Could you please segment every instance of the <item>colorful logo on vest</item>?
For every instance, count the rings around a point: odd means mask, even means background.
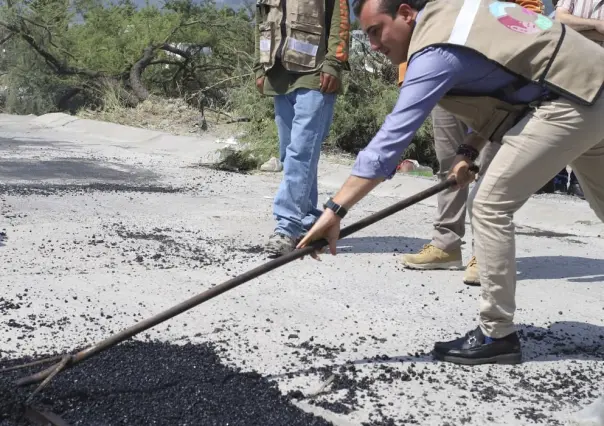
[[[552,20],[543,15],[537,13],[526,9],[514,3],[498,1],[494,1],[489,7],[491,13],[496,17],[498,21],[509,29],[520,33],[529,34],[534,34],[551,28],[553,24]]]

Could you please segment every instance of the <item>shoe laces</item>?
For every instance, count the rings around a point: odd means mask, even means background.
[[[424,254],[429,253],[435,251],[436,247],[431,244],[425,244],[421,250],[420,250],[419,254]]]
[[[476,256],[472,256],[472,257],[469,262],[467,266],[468,267],[473,267],[477,266],[477,261]]]

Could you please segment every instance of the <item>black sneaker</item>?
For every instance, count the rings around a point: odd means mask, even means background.
[[[578,183],[571,183],[568,189],[568,194],[572,196],[576,196],[582,199],[585,199],[585,197],[581,187]]]
[[[543,187],[536,192],[536,194],[542,194],[546,193],[548,194],[555,193],[555,184],[553,179],[552,179],[546,183]]]
[[[492,364],[516,364],[521,363],[521,351],[520,342],[517,333],[515,332],[503,338],[495,339],[485,336],[479,326],[475,329],[465,334],[465,336],[449,342],[437,342],[434,347],[433,356],[437,360],[459,364],[469,365]]]
[[[566,184],[560,182],[556,182],[555,184],[554,182],[554,192],[558,194],[566,194],[567,192],[567,188]]]

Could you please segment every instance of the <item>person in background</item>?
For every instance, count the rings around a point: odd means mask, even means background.
[[[555,19],[582,33],[593,41],[604,46],[604,35],[596,29],[598,21],[604,20],[604,8],[602,7],[604,2],[596,0],[563,0],[560,4],[558,0],[554,0],[553,3],[555,10],[550,14],[550,18]],[[561,193],[575,196],[584,199],[585,197],[574,171],[569,174],[567,168],[564,168],[538,192],[541,193]]]
[[[554,1],[555,13],[554,12],[555,19],[581,33],[586,37],[596,43],[604,47],[604,0],[558,0]],[[555,178],[555,189],[584,199],[584,195],[574,171],[571,172],[570,177],[565,167]],[[568,183],[568,190],[564,191],[567,183]]]
[[[437,211],[434,223],[434,228],[431,242],[427,244],[417,254],[407,254],[402,256],[402,262],[407,268],[428,270],[443,269],[459,269],[463,268],[461,245],[465,233],[466,211],[466,204],[469,193],[469,188],[465,187],[461,189],[449,189],[437,194]],[[461,121],[438,105],[431,111],[436,156],[439,163],[439,169],[438,176],[441,181],[447,178],[450,169],[456,156],[457,150],[464,140],[470,130]],[[487,143],[482,151],[478,161],[480,169],[479,176],[483,176],[500,147],[499,143]],[[476,256],[473,255],[465,268],[463,282],[469,285],[480,285]],[[545,9],[542,0],[517,0],[516,3],[529,10],[542,14]],[[399,67],[399,76],[398,83],[399,87],[403,85],[407,63],[403,62]]]
[[[317,171],[322,144],[328,135],[332,121],[336,96],[341,91],[342,71],[349,70],[350,18],[348,0],[282,0],[278,2],[261,0],[257,2],[256,19],[256,58],[254,67],[257,89],[264,95],[274,97],[275,117],[279,139],[280,162],[283,166],[283,177],[274,200],[273,210],[276,226],[266,245],[266,252],[271,256],[280,256],[292,251],[300,239],[322,213],[317,207],[318,197]]]
[[[570,174],[565,166],[553,179],[553,192],[557,193],[566,194],[578,197],[584,199],[584,195],[575,173],[571,170]]]

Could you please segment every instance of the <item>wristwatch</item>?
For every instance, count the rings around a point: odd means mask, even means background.
[[[330,197],[324,205],[324,208],[332,210],[335,214],[341,218],[344,218],[347,213],[347,209],[340,205],[334,202],[332,198]]]

